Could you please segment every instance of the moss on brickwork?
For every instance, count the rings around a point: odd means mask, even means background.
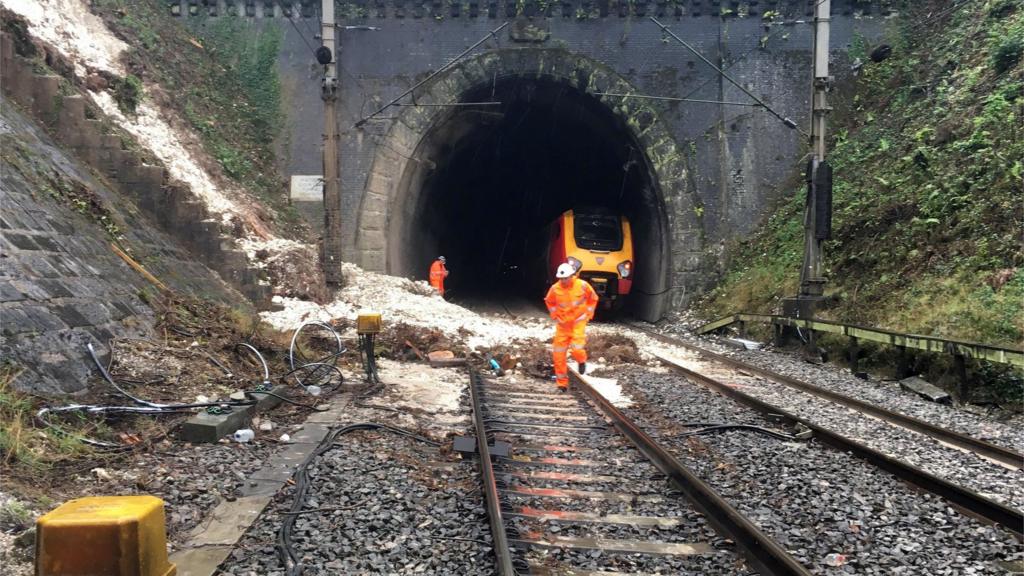
[[[879,63],[866,60],[852,86],[840,86],[832,96],[837,109],[832,119],[831,162],[835,170],[833,238],[825,245],[829,297],[820,316],[908,331],[1019,346],[1024,336],[1024,274],[1019,270],[1024,260],[1021,248],[1024,147],[1021,118],[1024,101],[1024,64],[1020,59],[1020,46],[1024,45],[1024,12],[1016,2],[992,0],[964,3],[952,11],[946,2],[916,2],[888,41],[893,55]],[[731,248],[731,269],[704,305],[708,316],[740,310],[767,312],[777,309],[778,298],[795,294],[802,257],[803,192],[795,189],[753,239]]]

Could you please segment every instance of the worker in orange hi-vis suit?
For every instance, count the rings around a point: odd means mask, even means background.
[[[593,318],[598,302],[598,296],[590,284],[576,277],[576,271],[570,263],[562,263],[556,271],[557,281],[549,290],[545,298],[545,302],[552,318],[557,323],[552,345],[554,368],[558,388],[563,391],[568,389],[567,351],[571,351],[572,356],[579,363],[579,373],[585,373],[587,360],[585,331],[587,323]]]
[[[448,276],[449,272],[446,267],[446,260],[444,256],[439,256],[432,264],[430,268],[429,279],[430,283],[440,294],[443,298],[445,292],[444,285],[444,279]]]

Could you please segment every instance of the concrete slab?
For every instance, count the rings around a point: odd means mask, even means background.
[[[189,543],[192,548],[214,545],[233,546],[271,500],[273,496],[264,494],[240,498],[232,502],[226,501],[220,503],[210,514],[206,521],[198,526],[192,531]]]
[[[237,497],[246,497],[260,495],[274,495],[284,486],[284,482],[287,478],[283,479],[265,480],[250,478],[237,490]]]
[[[251,394],[256,400],[256,404],[251,406],[235,407],[232,412],[225,414],[210,414],[206,412],[201,412],[183,424],[178,435],[185,441],[196,443],[214,443],[237,430],[246,427],[253,416],[258,412],[262,412],[274,408],[283,401],[277,396],[286,396],[288,392],[288,387],[280,385],[272,389],[273,394],[255,392]]]
[[[245,428],[255,413],[254,405],[244,407],[237,407],[231,412],[227,414],[210,414],[206,412],[201,412],[183,424],[178,433],[181,439],[194,443],[215,443],[220,439],[240,429]]]
[[[322,404],[328,409],[323,411],[313,413],[306,421],[308,423],[324,423],[337,424],[343,421],[348,406],[353,398],[352,394],[347,393],[334,398],[328,403]]]
[[[274,480],[283,482],[291,477],[296,467],[308,457],[316,449],[316,444],[308,443],[290,444],[285,450],[276,454],[264,464],[264,466],[252,474],[250,478],[254,480]]]
[[[177,568],[176,576],[207,576],[214,573],[219,565],[226,559],[232,550],[232,546],[213,546],[201,548],[191,548],[178,551],[170,555],[170,560]]]
[[[934,402],[944,403],[948,403],[952,401],[950,395],[940,388],[916,376],[913,376],[899,381],[899,385],[903,390],[915,393],[924,398]]]
[[[327,434],[333,426],[328,423],[319,423],[309,422],[302,427],[299,431],[291,435],[291,439],[292,443],[306,443],[319,444]]]
[[[311,414],[304,425],[294,436],[298,441],[287,445],[268,458],[261,469],[252,474],[238,490],[239,499],[232,501],[224,501],[211,511],[204,522],[192,531],[184,548],[171,555],[171,561],[176,564],[178,576],[211,576],[228,556],[236,543],[256,520],[294,472],[295,468],[313,452],[332,427],[342,421],[352,396],[348,394],[332,399],[328,410]],[[280,400],[264,394],[275,406]]]

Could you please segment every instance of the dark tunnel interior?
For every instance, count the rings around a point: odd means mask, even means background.
[[[438,254],[446,255],[450,275],[445,285],[454,300],[499,297],[541,298],[543,287],[551,280],[540,263],[547,249],[542,230],[564,211],[581,206],[604,206],[627,216],[633,229],[636,276],[633,300],[658,291],[667,269],[666,216],[652,173],[630,129],[605,104],[561,81],[511,76],[466,92],[461,103],[500,102],[500,105],[459,106],[451,108],[418,145],[413,168],[403,178],[407,192],[396,232],[401,237],[391,255],[392,273],[426,279],[429,265]]]

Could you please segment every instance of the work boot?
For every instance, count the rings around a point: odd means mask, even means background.
[[[586,371],[586,364],[586,362],[579,363],[579,370],[578,370],[580,375],[585,375]]]

